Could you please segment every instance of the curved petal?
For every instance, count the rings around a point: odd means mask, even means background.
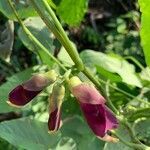
[[[80,103],[81,108],[88,124],[92,130],[96,135],[96,136],[100,137],[104,137],[106,135],[107,131],[115,128],[118,127],[118,123],[116,118],[112,113],[105,105],[99,104],[94,104]]]
[[[17,107],[18,106],[23,106],[32,100],[37,94],[41,92],[41,90],[39,91],[30,91],[26,89],[21,85],[18,86],[9,93],[9,100],[8,102],[9,104]]]
[[[72,88],[72,93],[77,99],[78,100],[82,103],[97,104],[104,104],[106,101],[104,98],[94,86],[83,83],[81,84],[76,86]]]
[[[60,110],[59,109],[55,109],[54,111],[50,113],[48,122],[48,126],[49,132],[54,132],[58,130],[60,126],[61,120],[60,121],[61,115]]]
[[[48,86],[49,82],[49,81],[45,76],[41,75],[36,75],[31,78],[31,79],[20,85],[19,85],[15,88],[9,93],[9,99],[8,104],[10,104],[14,106],[23,106],[29,102],[38,94],[47,86]]]
[[[65,89],[63,85],[57,85],[53,87],[53,89],[52,93],[50,97],[50,111],[48,123],[48,128],[50,133],[53,132],[55,132],[60,128],[61,124],[61,108],[63,100],[65,93]]]

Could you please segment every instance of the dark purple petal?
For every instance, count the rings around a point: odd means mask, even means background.
[[[19,106],[23,106],[32,100],[37,94],[41,92],[41,90],[39,91],[30,91],[26,89],[23,89],[25,88],[21,85],[18,86],[10,92],[9,97],[9,102],[7,102],[13,105]]]
[[[48,123],[49,132],[55,132],[60,128],[61,118],[61,108],[65,92],[65,89],[63,85],[58,85],[60,84],[56,85],[53,88],[52,95],[51,93],[50,100],[50,111]]]
[[[94,104],[80,103],[81,108],[88,124],[94,133],[99,137],[104,137],[108,130],[110,130],[116,128],[118,125],[117,119],[115,117],[112,113],[105,105],[99,104]]]
[[[83,83],[84,84],[80,84],[72,88],[72,93],[77,99],[78,100],[82,103],[97,104],[104,104],[106,102],[104,98],[94,86]]]
[[[48,123],[48,128],[50,132],[54,132],[58,130],[59,129],[61,120],[60,121],[61,115],[61,114],[59,110],[57,109],[54,110],[54,111],[50,113]]]
[[[8,103],[14,106],[23,106],[29,102],[38,94],[49,84],[49,81],[44,76],[40,75],[36,75],[32,77],[32,78],[21,85],[19,85],[15,88],[9,93],[9,99]]]

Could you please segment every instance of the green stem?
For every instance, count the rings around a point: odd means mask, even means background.
[[[131,56],[127,56],[123,58],[128,59],[129,59],[135,63],[141,70],[144,70],[145,69],[143,65],[137,60],[133,57]]]
[[[131,148],[133,148],[137,150],[150,150],[150,147],[140,144],[131,143],[126,141],[122,138],[122,136],[117,133],[112,131],[112,135],[113,133],[118,139],[119,137],[120,142],[121,142]]]
[[[118,114],[119,116],[119,112],[113,104],[111,100],[110,99],[109,86],[110,81],[108,80],[107,84],[106,85],[106,89],[105,87],[106,91],[105,89],[107,97],[107,101],[109,105],[110,107],[111,105],[112,110],[116,113],[114,114]]]
[[[38,5],[34,0],[30,0],[32,4],[43,20],[47,26],[54,34],[58,39],[60,42],[64,47],[70,56],[71,58],[74,62],[78,70],[81,71],[83,70],[84,66],[75,47],[71,42],[65,32],[57,18],[55,14],[49,5],[47,1],[44,0],[40,1],[44,4],[42,5],[46,8],[44,10],[40,9]],[[48,13],[48,20],[45,16],[45,15],[47,16]],[[47,13],[47,15],[45,12],[46,9]]]
[[[67,70],[55,57],[51,54],[49,52],[35,37],[33,35],[27,28],[23,23],[21,19],[19,18],[18,14],[11,1],[12,0],[8,0],[8,2],[13,11],[15,15],[23,30],[31,41],[34,43],[42,50],[48,55],[49,55],[50,58],[54,61],[65,71],[67,71]]]

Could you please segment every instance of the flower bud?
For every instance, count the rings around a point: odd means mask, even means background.
[[[61,123],[61,107],[65,93],[65,89],[64,86],[60,85],[57,85],[53,87],[53,89],[52,93],[50,97],[50,112],[49,116],[48,125],[49,131],[50,133],[53,132],[57,131],[60,127]]]
[[[52,70],[44,74],[42,74],[34,75],[32,78],[13,89],[9,94],[9,99],[8,104],[10,104],[10,105],[18,107],[23,106],[27,104],[29,102],[47,86],[50,84],[54,83],[54,82],[56,79],[57,75],[54,70]]]
[[[118,122],[116,118],[112,112],[105,104],[106,100],[105,99],[93,85],[85,84],[87,83],[82,83],[78,77],[74,77],[70,79],[69,84],[72,94],[75,96],[79,103],[82,111],[88,124],[91,129],[95,134],[97,137],[104,138],[104,140],[108,140],[109,141],[113,140],[113,139],[107,136],[107,131],[110,130],[114,129],[118,127]]]

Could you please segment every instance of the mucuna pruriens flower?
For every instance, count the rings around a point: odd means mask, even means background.
[[[7,103],[13,106],[20,107],[26,105],[28,103],[38,94],[46,87],[51,84],[56,80],[57,76],[57,75],[54,70],[52,70],[46,73],[34,75],[32,78],[25,82],[20,85],[19,85],[12,90],[9,94],[9,101],[7,101]]]
[[[72,94],[75,96],[79,103],[82,111],[89,126],[96,136],[103,140],[111,142],[115,142],[119,141],[117,139],[112,137],[107,134],[108,131],[114,129],[118,127],[118,123],[117,119],[112,112],[105,104],[106,100],[104,98],[94,86],[86,83],[81,82],[81,80],[77,77],[72,77],[69,82],[69,84]]]
[[[52,93],[50,97],[50,109],[49,116],[48,125],[49,133],[51,133],[55,132],[60,128],[61,124],[61,107],[65,93],[65,89],[63,85],[57,85],[53,87],[53,89]]]

